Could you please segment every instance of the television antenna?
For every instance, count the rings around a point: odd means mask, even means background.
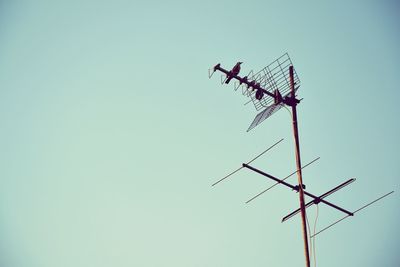
[[[296,92],[300,86],[300,81],[291,61],[290,56],[286,53],[255,74],[252,70],[247,76],[239,76],[242,62],[239,62],[230,70],[223,68],[219,63],[209,70],[208,75],[210,79],[216,71],[222,72],[221,80],[221,84],[229,84],[231,80],[235,81],[234,89],[237,91],[240,87],[242,94],[251,99],[246,104],[252,102],[256,110],[261,111],[257,114],[247,130],[250,131],[283,107],[291,107],[292,117],[293,135],[295,143],[295,147],[296,171],[282,179],[276,177],[250,165],[255,160],[271,149],[283,140],[283,138],[254,158],[226,176],[211,185],[214,186],[244,168],[248,169],[272,180],[276,183],[250,199],[246,203],[252,201],[275,186],[279,184],[287,187],[293,191],[299,193],[299,199],[300,207],[283,218],[282,223],[299,213],[301,214],[302,230],[306,267],[310,267],[310,261],[308,239],[306,216],[306,208],[322,203],[342,212],[345,216],[311,236],[313,237],[354,214],[387,196],[394,192],[393,190],[352,212],[330,202],[325,200],[326,197],[354,182],[356,179],[352,178],[344,182],[323,194],[319,196],[305,191],[306,187],[303,183],[302,170],[320,158],[317,158],[302,167],[300,153],[300,149],[298,129],[297,106],[301,100],[296,97]],[[285,180],[297,173],[298,183],[293,185],[285,181]],[[312,200],[306,203],[305,196],[312,198]]]

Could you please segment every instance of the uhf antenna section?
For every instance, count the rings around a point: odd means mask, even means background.
[[[258,81],[261,85],[264,88],[273,94],[278,90],[282,96],[287,96],[290,92],[290,78],[289,67],[293,65],[289,55],[286,53],[262,69],[258,72],[254,74],[254,77],[260,77]],[[258,99],[254,92],[251,96],[254,105],[257,111],[268,107],[274,103],[274,98],[268,97]],[[300,85],[300,80],[295,70],[294,71],[294,82],[296,92]]]
[[[211,78],[216,71],[220,71],[224,74],[221,78],[221,83],[224,84],[224,83],[228,84],[233,78],[235,81],[234,89],[237,90],[240,88],[243,95],[249,97],[255,108],[258,111],[263,110],[257,114],[247,131],[249,131],[268,118],[281,108],[284,104],[292,106],[295,103],[292,103],[293,100],[300,101],[291,96],[290,66],[293,70],[293,78],[294,90],[297,91],[300,86],[300,80],[296,72],[293,67],[292,62],[288,54],[286,53],[256,73],[250,70],[249,74],[243,77],[238,76],[240,71],[242,62],[239,62],[229,71],[221,67],[221,64],[217,64],[211,69],[209,69],[209,78]]]

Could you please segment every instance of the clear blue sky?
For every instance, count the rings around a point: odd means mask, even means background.
[[[357,182],[328,198],[333,202],[352,211],[388,191],[395,190],[393,195],[316,237],[317,266],[337,266],[392,267],[400,265],[399,162],[400,143],[398,63],[400,59],[399,4],[394,1],[273,1],[169,1],[21,1],[0,1],[0,158],[0,265],[6,267],[77,267],[128,266],[219,267],[304,266],[300,216],[282,225],[281,217],[298,206],[298,196],[284,188],[277,188],[247,206],[244,201],[270,185],[270,181],[245,170],[217,187],[211,188],[212,183],[281,138],[285,138],[285,142],[253,165],[282,178],[295,169],[290,116],[284,109],[249,133],[245,131],[257,112],[250,105],[242,106],[247,100],[229,86],[220,86],[218,76],[208,79],[206,70],[217,62],[228,68],[243,60],[243,72],[260,69],[284,53],[289,52],[302,83],[299,94],[305,100],[298,106],[303,164],[320,155],[322,160],[303,171],[305,183],[310,191],[319,194],[354,176]],[[343,215],[320,204],[317,230]],[[308,213],[312,227],[316,215],[314,206]]]

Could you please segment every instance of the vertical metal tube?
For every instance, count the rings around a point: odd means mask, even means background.
[[[299,189],[299,194],[300,206],[302,222],[302,227],[304,243],[304,249],[306,261],[306,267],[310,267],[310,262],[308,242],[306,215],[303,186],[301,166],[300,150],[299,143],[298,130],[297,119],[296,102],[292,106],[292,111],[293,129],[295,144],[295,150],[297,170]],[[289,66],[290,81],[291,91],[291,96],[294,100],[295,97],[294,80],[294,73],[293,66]]]

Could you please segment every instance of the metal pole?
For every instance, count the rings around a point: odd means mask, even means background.
[[[297,118],[296,105],[295,101],[293,101],[292,110],[293,129],[295,144],[295,152],[296,158],[297,170],[299,189],[299,195],[301,215],[302,221],[302,225],[304,244],[304,249],[306,261],[306,267],[310,267],[310,260],[309,253],[308,240],[306,220],[306,211],[305,207],[304,194],[302,176],[301,165],[300,152],[298,132]],[[290,66],[289,69],[290,78],[291,94],[292,99],[295,99],[294,76],[293,66]]]

